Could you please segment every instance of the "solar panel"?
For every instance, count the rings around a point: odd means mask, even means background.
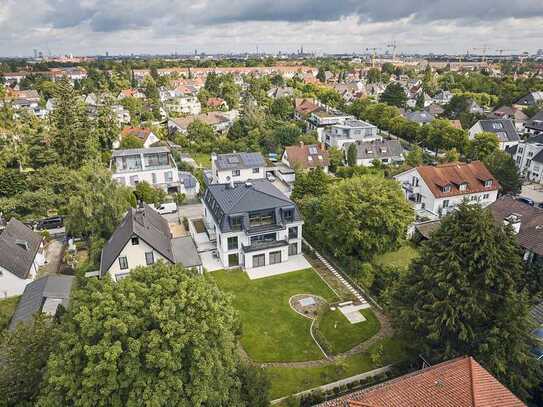
[[[227,159],[228,163],[233,164],[238,164],[240,161],[238,156],[229,156]]]

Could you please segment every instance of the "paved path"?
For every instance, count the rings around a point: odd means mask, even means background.
[[[46,272],[48,274],[56,274],[59,270],[61,261],[62,261],[64,245],[63,242],[55,239],[52,239],[47,245],[45,251],[45,255],[47,262],[45,266]]]

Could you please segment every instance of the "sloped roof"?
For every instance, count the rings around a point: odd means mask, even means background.
[[[463,163],[459,162],[453,163],[449,163],[435,166],[425,165],[416,167],[416,169],[435,197],[447,197],[475,193],[480,192],[497,190],[499,186],[497,181],[486,167],[481,161],[474,161],[470,163]],[[443,192],[441,187],[451,185],[451,190],[448,192]],[[463,183],[467,183],[467,187],[464,191],[460,191],[459,185]],[[486,180],[491,180],[492,184],[488,187],[483,186]]]
[[[303,169],[307,168],[324,167],[329,165],[329,153],[319,145],[315,144],[307,145],[300,143],[299,145],[289,146],[285,147],[286,158],[292,168],[298,167]]]
[[[540,92],[531,92],[528,94],[518,99],[514,104],[533,105],[543,101],[543,91],[538,91]]]
[[[492,132],[496,134],[500,142],[517,141],[521,140],[511,119],[484,119],[479,121],[482,129],[487,132]]]
[[[134,136],[145,142],[151,133],[151,131],[149,128],[131,127],[127,127],[122,130],[121,135],[123,137],[130,135]]]
[[[406,119],[413,122],[421,124],[429,123],[435,119],[433,115],[428,112],[424,111],[414,111],[412,112],[406,112],[405,115]]]
[[[143,207],[138,209],[130,208],[123,220],[106,243],[102,251],[100,271],[103,277],[125,246],[133,236],[137,236],[143,240],[150,246],[171,262],[176,263],[170,242],[172,238],[170,230],[167,221],[157,212],[147,205],[143,203]]]
[[[53,275],[49,275],[38,279],[26,285],[25,289],[18,303],[10,323],[10,329],[14,329],[19,322],[31,320],[34,315],[42,311],[44,303],[46,299],[55,299],[66,308],[68,304],[73,283],[75,279],[75,276]]]
[[[460,357],[400,377],[386,382],[319,405],[324,407],[469,407],[519,407],[526,405],[520,400],[486,370],[472,357]]]
[[[174,258],[174,262],[177,264],[182,264],[185,268],[190,268],[202,265],[202,263],[199,254],[198,256],[197,248],[191,236],[189,235],[175,238],[171,240],[171,245]]]
[[[520,216],[520,231],[515,235],[520,246],[533,252],[539,255],[543,255],[543,209],[537,208],[517,200],[510,196],[502,196],[490,205],[488,207],[497,223],[503,224],[504,219],[513,214]]]
[[[190,124],[197,120],[202,122],[211,126],[223,123],[229,122],[230,120],[219,112],[213,111],[211,112],[203,113],[196,116],[190,116],[175,118],[170,119],[179,127],[183,129],[187,129]]]
[[[543,110],[542,110],[537,113],[525,123],[525,127],[531,129],[537,130],[539,131],[543,131]]]
[[[34,232],[21,222],[14,218],[11,218],[3,232],[0,235],[0,266],[22,279],[28,278],[30,270],[42,241],[42,236],[38,233]]]
[[[314,111],[319,107],[315,102],[315,100],[311,98],[296,98],[295,101],[295,110],[299,113],[305,116]]]
[[[363,142],[358,140],[355,144],[357,149],[357,159],[374,159],[392,157],[397,157],[403,154],[404,150],[401,144],[398,140],[386,140],[378,140]]]
[[[266,166],[265,160],[261,153],[255,152],[239,152],[241,153],[218,154],[216,158],[215,163],[216,168],[220,171],[225,170],[242,169],[262,167]]]

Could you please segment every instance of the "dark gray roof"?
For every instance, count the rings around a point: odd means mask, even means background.
[[[171,233],[167,221],[157,212],[144,203],[143,207],[138,209],[130,208],[123,220],[105,245],[102,251],[100,271],[103,277],[130,239],[134,236],[137,236],[143,240],[150,246],[174,264],[175,261],[170,242],[171,240]]]
[[[429,221],[421,223],[415,225],[416,230],[420,233],[420,235],[426,239],[430,239],[432,233],[439,229],[441,223],[440,219],[435,221]]]
[[[525,128],[541,131],[543,131],[543,110],[542,110],[537,113],[525,123]]]
[[[75,279],[73,276],[55,275],[48,275],[32,282],[27,285],[18,303],[15,311],[10,323],[10,329],[14,329],[18,323],[31,320],[36,313],[42,312],[45,301],[49,299],[56,300],[60,300],[57,302],[67,308],[69,302],[71,290]],[[56,312],[56,305],[55,309],[50,311]]]
[[[543,92],[532,92],[522,97],[515,102],[515,104],[530,106],[538,103],[543,102]]]
[[[478,121],[484,131],[488,132],[492,132],[496,134],[500,142],[517,141],[521,140],[511,119],[485,119]]]
[[[413,112],[406,112],[405,115],[406,119],[413,122],[421,124],[429,123],[433,121],[435,118],[433,115],[425,111],[415,111]]]
[[[42,241],[42,236],[38,233],[34,232],[15,218],[11,218],[3,232],[0,235],[0,266],[22,279],[27,278]]]
[[[237,153],[221,154],[217,155],[215,163],[216,168],[220,171],[225,170],[246,169],[248,168],[265,167],[266,163],[263,157],[260,153],[252,152],[243,152],[241,153]]]
[[[366,142],[359,141],[355,143],[357,150],[357,159],[377,159],[391,157],[397,157],[403,154],[404,150],[401,144],[398,140],[376,140],[372,141]]]
[[[301,220],[301,217],[294,203],[279,190],[270,182],[266,180],[253,180],[249,183],[236,183],[233,188],[228,184],[214,184],[208,185],[204,195],[204,202],[210,211],[216,222],[220,227],[222,232],[230,231],[229,219],[229,215],[246,215],[251,212],[267,210],[275,210],[276,214],[276,219],[282,219],[281,209],[294,209],[294,220]]]
[[[112,150],[112,157],[127,156],[142,154],[165,153],[171,152],[170,151],[169,147],[163,146],[156,147],[142,148],[134,149],[130,149]]]
[[[541,325],[543,325],[543,302],[540,302],[540,303],[531,308],[530,314],[536,324]]]
[[[197,248],[191,236],[185,236],[183,237],[178,237],[171,240],[171,244],[175,262],[183,265],[184,267],[189,268],[198,266],[202,265],[202,263],[199,254],[198,256]]]

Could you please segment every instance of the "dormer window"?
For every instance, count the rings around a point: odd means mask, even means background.
[[[461,183],[459,186],[459,190],[462,191],[466,191],[467,189],[467,183]]]
[[[484,182],[484,187],[486,188],[491,187],[493,183],[492,180],[487,180],[485,181]]]
[[[451,185],[449,184],[447,185],[446,185],[442,187],[442,191],[443,193],[447,193],[451,191]]]
[[[283,212],[283,214],[284,220],[289,222],[293,221],[294,211],[293,209],[285,209]]]

